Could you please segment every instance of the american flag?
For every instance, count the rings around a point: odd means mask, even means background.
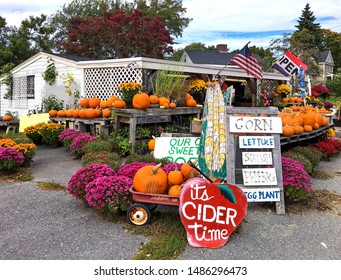
[[[253,55],[247,45],[245,45],[241,51],[232,58],[230,62],[238,66],[247,72],[248,75],[252,75],[254,77],[258,80],[262,80],[263,74],[261,67],[258,62]]]

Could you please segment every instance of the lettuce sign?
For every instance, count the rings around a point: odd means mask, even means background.
[[[198,156],[199,150],[200,137],[157,137],[155,142],[154,157],[157,158],[166,158],[174,162],[180,163],[184,163],[190,160],[192,161],[197,160]]]

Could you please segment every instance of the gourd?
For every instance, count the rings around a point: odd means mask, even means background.
[[[57,115],[57,110],[50,110],[49,112],[49,116],[52,117],[56,117]]]
[[[126,106],[126,102],[122,100],[115,100],[113,104],[114,108],[125,108]]]
[[[178,169],[176,163],[175,165],[175,170],[169,172],[168,175],[168,181],[170,185],[179,185],[183,183],[184,181],[183,175],[181,171],[179,170]]]
[[[165,193],[168,187],[167,175],[161,168],[161,163],[155,166],[153,165],[147,165],[139,169],[136,173],[133,179],[133,187],[137,192],[150,193],[160,194]]]
[[[181,166],[181,170],[180,170],[184,178],[184,180],[187,180],[193,177],[197,177],[198,175],[198,171],[187,163],[185,163]]]
[[[181,186],[179,185],[174,185],[169,189],[168,194],[168,195],[173,196],[180,196],[181,188]]]
[[[135,109],[145,109],[149,108],[150,104],[150,98],[147,93],[145,93],[141,92],[134,95],[132,100],[132,104]]]

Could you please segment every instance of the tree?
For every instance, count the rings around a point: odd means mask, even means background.
[[[161,58],[165,55],[172,53],[173,49],[170,45],[173,43],[168,30],[164,26],[158,17],[153,19],[145,15],[140,10],[135,10],[131,13],[127,13],[121,10],[113,12],[103,12],[101,17],[85,18],[74,18],[70,20],[71,27],[68,34],[68,40],[62,43],[62,47],[65,53],[87,57],[92,57],[98,59],[109,59],[130,57],[141,56],[146,57]]]
[[[336,73],[341,72],[341,34],[336,32],[334,32],[328,29],[323,29],[323,39],[322,41],[323,49],[328,50],[330,50],[332,54],[334,62],[334,70]]]
[[[69,21],[73,18],[86,18],[101,17],[102,11],[108,11],[112,12],[120,10],[123,10],[131,14],[135,8],[139,9],[152,18],[157,16],[160,17],[162,22],[173,37],[180,37],[183,31],[188,25],[192,19],[184,17],[187,9],[182,7],[182,1],[176,0],[158,0],[160,1],[151,0],[149,6],[146,0],[137,0],[132,3],[123,2],[119,0],[74,0],[69,4],[64,4],[61,10],[57,11],[52,17],[52,23],[56,31],[55,38],[56,45],[59,46],[63,41],[67,40],[67,31],[70,27]]]
[[[322,46],[321,47],[322,37],[322,31],[321,27],[319,23],[315,23],[316,18],[311,10],[310,5],[308,2],[305,7],[302,11],[302,13],[297,22],[298,22],[298,24],[294,26],[298,29],[294,34],[297,32],[300,32],[305,29],[306,30],[312,35],[311,38],[311,44],[320,49]]]
[[[267,72],[268,71],[269,71],[276,60],[273,54],[270,49],[265,49],[262,47],[251,46],[250,49],[253,54],[258,54],[262,59],[262,64],[261,66],[263,71]]]

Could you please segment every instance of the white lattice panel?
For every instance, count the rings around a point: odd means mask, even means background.
[[[28,78],[24,77],[13,78],[13,99],[12,104],[13,108],[18,109],[26,109],[28,108],[27,91],[27,79]]]
[[[142,69],[138,68],[130,67],[114,67],[112,68],[90,68],[84,70],[84,87],[85,97],[97,97],[101,99],[106,99],[113,95],[120,97],[120,92],[117,87],[123,82],[127,82],[131,81],[139,83],[142,83]]]

